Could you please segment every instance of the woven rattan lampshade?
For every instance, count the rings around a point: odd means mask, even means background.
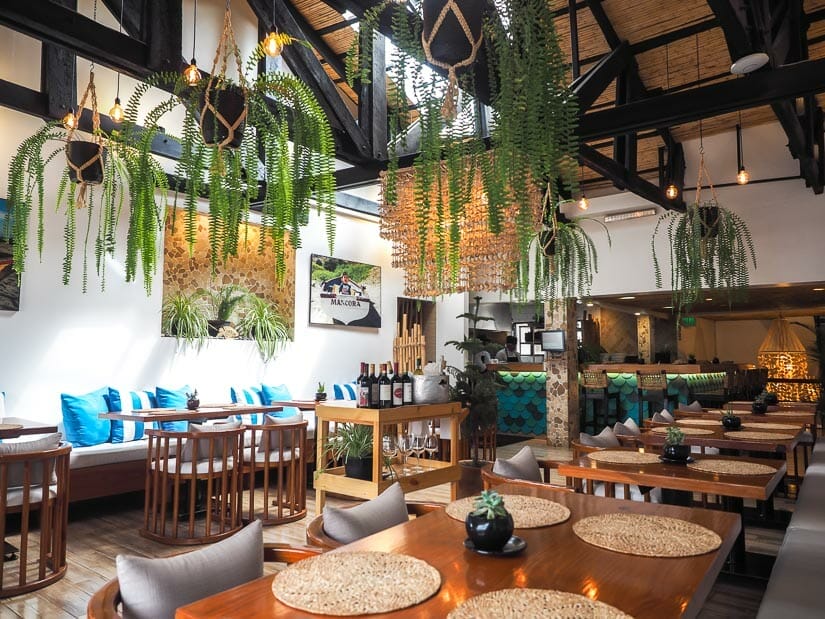
[[[405,295],[422,297],[469,291],[507,291],[515,288],[518,250],[514,218],[506,218],[499,235],[488,231],[487,203],[479,173],[475,176],[469,200],[457,218],[459,238],[450,243],[449,237],[452,221],[448,205],[446,171],[442,170],[441,210],[443,214],[440,223],[438,216],[438,189],[434,189],[430,194],[431,208],[425,218],[419,212],[420,201],[416,195],[413,169],[398,170],[397,204],[388,204],[382,199],[380,208],[382,237],[391,241],[393,246],[393,267],[404,269],[405,275]],[[531,203],[536,205],[533,219],[537,230],[540,216],[538,209],[540,199],[537,192]],[[423,248],[419,233],[420,219],[427,227]],[[386,188],[386,177],[382,175],[382,193]],[[450,251],[456,259],[451,264]]]
[[[804,346],[792,329],[788,321],[783,318],[776,318],[772,323],[764,340],[759,349],[757,358],[759,366],[767,368],[769,379],[767,389],[776,393],[780,400],[812,401],[816,399],[816,387],[812,384],[775,382],[770,379],[801,379],[810,378],[808,366],[808,356]]]

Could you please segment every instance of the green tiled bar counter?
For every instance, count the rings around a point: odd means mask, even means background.
[[[630,417],[641,424],[639,417],[638,396],[635,371],[651,372],[664,369],[667,373],[668,396],[677,396],[680,403],[689,403],[696,393],[722,392],[726,373],[725,371],[702,371],[708,367],[695,364],[678,365],[672,364],[664,365],[592,364],[587,369],[596,370],[606,370],[609,382],[608,389],[609,393],[618,393],[620,406],[619,419]],[[586,414],[588,420],[592,418],[593,412],[592,407],[588,407]]]
[[[498,433],[531,436],[546,434],[546,373],[542,364],[509,363],[506,370],[497,369],[494,364],[487,367],[499,373],[506,386],[498,392],[499,409],[498,426]]]

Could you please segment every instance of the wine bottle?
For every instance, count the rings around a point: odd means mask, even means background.
[[[375,372],[375,364],[370,364],[370,389],[369,408],[379,408],[379,379]]]
[[[395,367],[398,365],[391,361],[388,361],[387,366],[388,377],[389,377],[391,381],[393,377],[397,372],[397,368]]]
[[[369,408],[370,406],[370,378],[366,368],[368,368],[367,363],[361,362],[361,374],[358,383],[358,407]]]
[[[391,380],[392,394],[392,407],[404,405],[403,394],[403,380],[398,368],[398,363],[394,362],[394,372]]]
[[[378,408],[392,408],[392,387],[391,382],[387,375],[386,364],[381,363],[380,366],[380,375],[378,379],[379,404]]]
[[[403,405],[409,405],[413,404],[413,381],[412,376],[410,372],[404,372],[402,378],[402,395]]]
[[[416,367],[414,373],[416,375],[423,375],[421,360],[421,358],[417,358],[416,363]]]

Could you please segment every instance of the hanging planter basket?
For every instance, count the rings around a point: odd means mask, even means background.
[[[69,178],[72,183],[82,183],[88,185],[97,185],[103,183],[106,154],[106,150],[102,144],[97,142],[78,140],[72,140],[67,143],[66,150]]]
[[[229,148],[238,148],[241,144],[243,137],[247,112],[247,98],[243,89],[235,85],[229,85],[222,89],[208,90],[204,93],[201,103],[200,124],[201,133],[204,143],[208,145]]]
[[[475,61],[483,39],[482,30],[484,15],[477,0],[424,0],[422,7],[423,26],[422,31],[422,44],[428,63],[448,71],[449,83],[442,112],[446,118],[455,118],[458,91],[457,74],[471,67]]]
[[[719,235],[719,207],[714,200],[713,202],[707,202],[701,205],[698,210],[702,227],[702,236],[704,239],[715,238]]]
[[[555,231],[548,229],[543,229],[539,235],[539,241],[543,254],[548,257],[555,255],[556,245],[556,236]]]

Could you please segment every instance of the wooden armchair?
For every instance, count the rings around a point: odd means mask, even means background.
[[[110,581],[94,594],[87,605],[87,618],[92,619],[114,619],[122,617],[121,610],[122,601],[118,579],[116,578]],[[293,546],[288,544],[272,543],[265,543],[264,548],[264,562],[291,564],[303,559],[321,554],[321,550],[304,546]]]
[[[319,514],[307,525],[306,534],[307,543],[324,551],[330,550],[342,546],[343,544],[327,535],[323,527],[323,514]],[[407,511],[409,515],[417,517],[436,510],[445,508],[443,504],[418,502],[407,502]]]
[[[630,500],[639,500],[632,497],[641,497],[642,502],[651,502],[651,492],[652,488],[635,486],[630,484],[619,484],[622,493],[616,493],[616,484],[589,479],[573,479],[571,485],[577,492],[614,498],[622,498]],[[575,461],[587,454],[603,450],[606,448],[585,445],[574,439],[571,444]],[[619,447],[610,449],[621,449],[629,451],[637,451],[632,447]]]
[[[544,479],[548,481],[540,482],[529,481],[521,479],[511,478],[502,476],[485,469],[482,469],[481,474],[483,487],[486,491],[502,484],[513,484],[524,487],[533,488],[549,489],[560,492],[573,492],[573,487],[560,486],[549,483],[549,473],[545,474]],[[551,461],[539,461],[541,466],[542,463],[549,465]],[[550,468],[557,468],[558,463],[552,463],[556,465]]]

